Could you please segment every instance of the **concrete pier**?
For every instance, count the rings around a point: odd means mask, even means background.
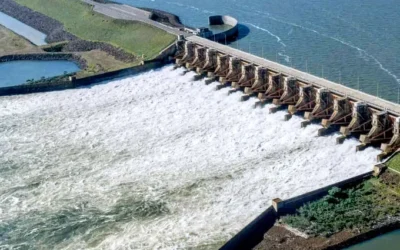
[[[206,72],[209,74],[206,76],[211,77],[215,76],[214,75],[214,72],[217,66],[217,53],[215,50],[211,49],[207,49],[206,52],[206,56],[205,63],[202,67],[200,66],[196,68],[196,72],[199,74],[203,74],[201,73]]]

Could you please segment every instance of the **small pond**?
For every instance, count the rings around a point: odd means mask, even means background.
[[[43,33],[27,25],[12,17],[7,15],[2,12],[0,12],[0,25],[2,25],[16,33],[22,36],[33,43],[33,44],[38,45],[38,46],[47,44],[45,41],[46,35]]]
[[[361,243],[356,245],[349,248],[346,249],[348,250],[374,250],[378,249],[387,250],[396,250],[400,249],[400,230],[396,230],[396,231],[391,232],[377,237],[367,241]]]
[[[14,61],[8,62],[0,63],[0,87],[5,87],[14,86],[18,85],[25,84],[27,80],[32,79],[38,80],[43,77],[47,78],[56,76],[64,74],[64,72],[71,73],[76,72],[80,70],[78,66],[74,62],[66,61]]]

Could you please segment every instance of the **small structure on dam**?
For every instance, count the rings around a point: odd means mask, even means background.
[[[339,131],[342,135],[337,138],[337,143],[341,143],[350,136],[359,136],[360,144],[356,150],[361,150],[370,145],[381,146],[382,152],[378,157],[379,160],[396,151],[400,146],[400,105],[396,104],[309,74],[214,42],[197,36],[178,40],[176,48],[176,63],[186,67],[210,78],[208,82],[215,80],[220,82],[217,89],[231,85],[231,92],[243,90],[242,101],[246,100],[251,96],[257,96],[259,100],[255,105],[261,105],[271,100],[275,105],[269,112],[275,112],[284,106],[288,106],[288,112],[285,116],[285,120],[289,119],[295,114],[304,114],[305,119],[301,124],[302,128],[313,122],[321,121],[322,127],[317,134],[321,136],[331,131]]]

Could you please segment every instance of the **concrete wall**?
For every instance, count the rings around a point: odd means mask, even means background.
[[[263,239],[264,235],[269,229],[273,227],[277,219],[277,216],[274,208],[271,205],[269,208],[249,224],[237,234],[223,246],[219,249],[224,250],[239,249],[237,250],[251,249],[257,245]]]
[[[227,30],[217,34],[215,34],[209,37],[206,37],[212,40],[224,42],[225,42],[225,36],[227,40],[227,41],[232,40],[237,36],[238,32],[238,21],[234,18],[230,16],[220,15],[216,15],[218,16],[210,16],[209,19],[209,25],[227,25],[232,26],[231,28]]]
[[[15,86],[10,87],[0,88],[0,96],[12,95],[32,93],[51,91],[69,89],[93,84],[113,79],[119,77],[124,77],[130,75],[141,73],[146,71],[164,66],[167,62],[164,60],[154,60],[143,63],[145,64],[140,65],[129,68],[119,70],[100,74],[87,77],[70,81],[60,81],[56,83],[31,84],[27,84]]]
[[[271,228],[272,228],[276,221],[282,216],[295,213],[298,208],[309,202],[315,201],[328,194],[328,192],[332,187],[347,188],[358,184],[366,179],[371,177],[373,172],[372,171],[325,187],[324,187],[308,193],[279,202],[278,210],[273,206],[268,207],[264,212],[228,241],[221,249],[224,250],[242,250],[251,249],[261,242],[266,232]]]

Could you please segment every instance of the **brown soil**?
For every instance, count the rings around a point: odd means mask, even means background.
[[[308,249],[312,250],[323,249],[336,249],[335,245],[350,239],[356,235],[354,233],[345,231],[335,234],[328,238],[322,237],[311,237],[307,239],[302,237],[298,236],[281,226],[278,225],[273,227],[265,234],[262,242],[257,245],[254,249],[257,250],[303,250]]]

